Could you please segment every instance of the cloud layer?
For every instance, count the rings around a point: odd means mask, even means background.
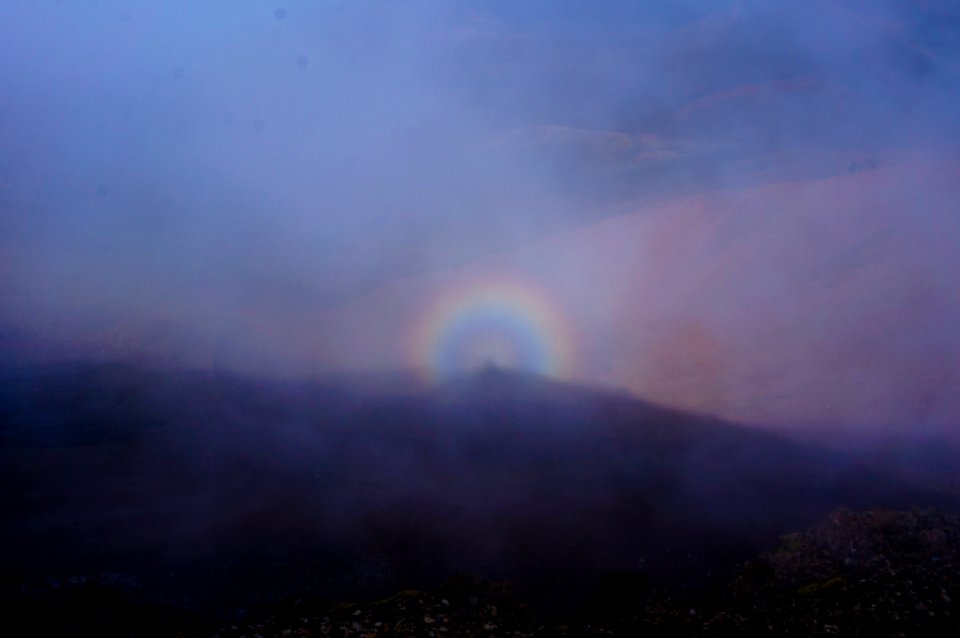
[[[482,2],[459,5],[430,2],[142,3],[117,1],[86,5],[52,2],[8,2],[0,22],[0,137],[0,341],[8,362],[72,358],[137,359],[159,365],[217,366],[274,374],[396,369],[413,365],[405,350],[411,323],[438,296],[481,279],[529,281],[545,290],[578,333],[577,381],[621,386],[663,402],[758,421],[947,422],[955,418],[956,303],[958,226],[956,97],[960,91],[960,15],[951,2],[743,1],[646,3]]]

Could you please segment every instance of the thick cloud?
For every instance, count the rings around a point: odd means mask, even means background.
[[[409,325],[425,304],[473,277],[528,278],[542,286],[578,333],[577,380],[619,385],[667,402],[754,420],[949,421],[956,409],[944,404],[957,378],[948,362],[955,352],[956,223],[960,15],[952,2],[807,1],[442,3],[438,2],[132,3],[6,2],[0,21],[0,333],[6,360],[89,357],[142,359],[157,364],[219,366],[284,374],[412,366],[405,348]]]

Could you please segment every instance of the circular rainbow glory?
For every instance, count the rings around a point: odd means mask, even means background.
[[[411,357],[416,367],[424,371],[434,380],[492,365],[556,377],[566,377],[572,370],[575,347],[573,331],[564,316],[543,291],[531,284],[512,281],[481,281],[453,290],[436,298],[420,315],[414,327],[411,343]]]

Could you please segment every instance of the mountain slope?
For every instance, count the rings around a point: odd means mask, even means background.
[[[421,393],[372,395],[314,383],[285,383],[203,373],[150,373],[126,367],[81,367],[5,380],[2,405],[2,549],[6,575],[120,572],[146,575],[153,585],[188,589],[199,601],[269,597],[304,588],[344,597],[372,595],[407,585],[436,582],[458,573],[511,580],[550,599],[574,596],[605,570],[640,569],[672,580],[703,581],[787,531],[807,525],[836,506],[901,506],[950,504],[950,498],[897,482],[858,464],[853,456],[829,452],[713,419],[672,411],[631,398],[493,370]]]

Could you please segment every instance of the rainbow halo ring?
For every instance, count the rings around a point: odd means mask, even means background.
[[[417,368],[425,371],[431,381],[492,366],[557,377],[565,377],[571,370],[574,348],[573,334],[563,314],[540,289],[530,284],[512,281],[484,281],[451,291],[435,299],[420,317],[415,327],[412,343],[412,357]]]

